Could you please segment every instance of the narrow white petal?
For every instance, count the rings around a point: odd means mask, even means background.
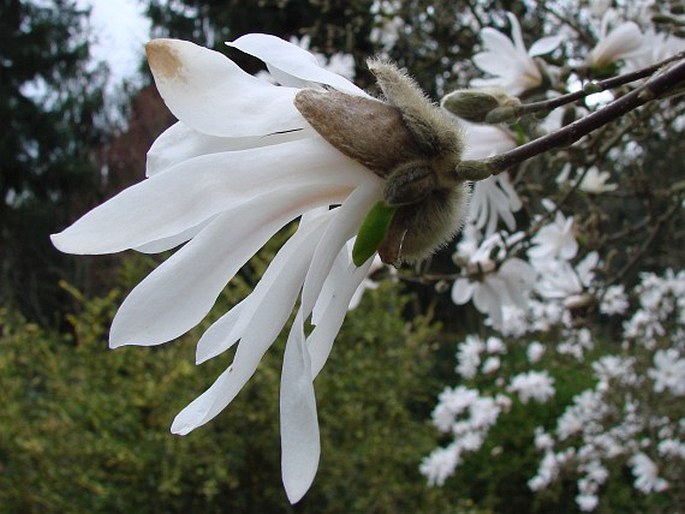
[[[197,236],[156,269],[132,291],[123,303],[113,321],[110,336],[110,346],[115,347],[127,344],[146,345],[160,344],[180,336],[200,322],[210,309],[225,285],[248,259],[278,230],[305,210],[308,205],[327,204],[331,201],[327,187],[319,186],[276,191],[223,213]]]
[[[536,41],[531,47],[528,52],[530,56],[538,56],[547,54],[553,51],[562,43],[563,37],[559,35],[555,36],[550,36],[544,37]]]
[[[195,226],[189,228],[177,234],[146,243],[133,249],[142,253],[154,254],[170,250],[177,247],[191,239],[201,232],[209,223],[215,219],[215,215]]]
[[[328,85],[340,91],[359,96],[368,96],[365,92],[343,77],[321,67],[314,56],[309,52],[291,43],[272,35],[254,33],[245,35],[232,42],[226,42],[227,45],[236,48],[261,60],[280,71],[305,81]]]
[[[526,49],[525,44],[523,40],[521,28],[519,22],[517,18],[513,13],[507,12],[506,14],[509,19],[511,25],[512,39],[517,50],[521,53],[526,53]]]
[[[282,461],[282,479],[289,501],[294,504],[302,498],[313,482],[318,466],[320,454],[320,439],[316,404],[310,358],[305,343],[302,311],[297,315],[289,336],[285,351],[281,378],[280,403]]]
[[[361,283],[366,277],[374,259],[369,259],[361,267],[356,267],[352,261],[347,248],[343,248],[333,266],[323,288],[314,310],[317,315],[313,315],[316,326],[308,338],[307,343],[311,357],[312,374],[315,378],[323,367],[330,353],[334,341],[345,318],[350,300]]]
[[[451,290],[451,297],[453,302],[457,305],[462,305],[468,302],[471,298],[477,286],[476,283],[472,282],[465,278],[459,278],[454,283]]]
[[[194,130],[182,122],[177,122],[161,134],[153,143],[147,154],[146,173],[148,177],[167,170],[184,161],[203,155],[268,146],[313,136],[313,129],[308,126],[300,130],[283,133],[275,133],[262,136],[242,137],[220,137],[207,135]]]
[[[209,135],[233,137],[260,136],[276,132],[303,128],[306,124],[292,102],[297,89],[275,86],[249,75],[224,55],[186,41],[167,39],[156,39],[146,46],[148,59],[159,92],[172,113],[179,119],[195,130]]]
[[[352,187],[365,181],[375,182],[375,177],[358,163],[346,157],[319,138],[301,140],[268,147],[206,155],[186,161],[170,170],[153,176],[125,190],[88,213],[62,232],[52,236],[53,244],[63,252],[78,254],[98,254],[113,253],[174,236],[200,224],[223,210],[262,194],[295,184],[329,184],[330,189]]]
[[[196,359],[198,363],[205,361],[225,351],[253,327],[261,327],[272,326],[272,340],[277,336],[292,310],[300,290],[318,240],[330,216],[327,213],[308,223],[302,223],[294,235],[286,242],[273,259],[252,293],[211,326],[203,335],[197,345]]]
[[[312,260],[313,264],[308,272],[304,283],[302,297],[302,308],[305,317],[309,316],[326,278],[336,257],[346,241],[355,235],[371,207],[381,196],[381,182],[379,179],[374,186],[363,185],[356,189],[335,212],[335,217],[328,226],[318,245]]]

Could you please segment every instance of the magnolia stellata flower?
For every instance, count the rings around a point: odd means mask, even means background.
[[[371,265],[375,246],[361,263],[352,262],[352,245],[367,212],[381,200],[398,204],[386,236],[380,234],[381,254],[394,260],[417,259],[455,232],[466,209],[467,187],[447,167],[459,161],[462,144],[460,130],[417,89],[414,82],[390,64],[377,62],[372,67],[390,103],[375,100],[345,79],[320,67],[314,56],[303,49],[272,36],[251,33],[228,44],[264,61],[278,86],[247,74],[222,54],[182,41],[161,39],[147,44],[147,56],[159,92],[178,121],[154,142],[148,154],[146,179],[99,206],[51,239],[58,250],[78,254],[105,254],[131,249],[155,253],[184,245],[132,290],[116,314],[110,331],[110,346],[160,344],[181,336],[200,322],[237,271],[282,227],[299,218],[297,230],[277,253],[252,293],[218,320],[202,335],[197,347],[198,364],[238,344],[233,362],[214,384],[177,415],[170,430],[183,435],[211,420],[231,402],[255,371],[261,359],[284,326],[299,297],[299,307],[286,344],[280,390],[282,469],[284,486],[291,503],[300,500],[312,483],[318,466],[320,448],[316,405],[312,382],[325,363],[350,301]],[[374,148],[380,122],[387,131],[385,143],[396,147]],[[361,143],[354,140],[351,122],[365,127]],[[418,215],[436,215],[442,236],[434,237],[435,220]],[[302,325],[309,318],[315,329],[306,337]],[[348,130],[349,140],[340,139],[341,130]],[[402,120],[411,114],[415,126]],[[360,147],[368,153],[360,159]]]
[[[473,56],[473,61],[478,68],[494,76],[493,78],[472,80],[470,85],[475,87],[490,86],[499,86],[512,95],[517,95],[541,85],[543,81],[543,76],[539,66],[533,58],[552,52],[561,42],[562,36],[552,36],[544,37],[537,41],[527,50],[524,44],[520,25],[517,18],[511,13],[506,13],[511,25],[512,39],[508,38],[497,30],[487,27],[480,32],[481,37],[485,51]]]
[[[610,9],[604,15],[601,20],[600,35],[598,42],[589,54],[588,61],[592,67],[600,68],[605,67],[617,61],[640,53],[646,51],[643,47],[643,36],[637,24],[631,21],[620,23],[611,30],[609,30],[609,26],[616,18],[616,12]]]

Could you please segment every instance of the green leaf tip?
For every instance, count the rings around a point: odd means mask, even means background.
[[[389,207],[383,201],[379,201],[369,211],[361,225],[354,244],[352,252],[353,263],[358,267],[368,260],[376,251],[385,237],[388,231],[397,207]]]

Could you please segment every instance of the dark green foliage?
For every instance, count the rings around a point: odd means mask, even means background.
[[[71,335],[61,335],[41,329],[8,310],[0,310],[0,387],[3,391],[0,435],[0,511],[29,513],[264,512],[350,513],[449,512],[457,500],[448,489],[427,489],[417,464],[434,446],[434,429],[426,422],[437,391],[429,374],[435,360],[431,347],[437,330],[422,316],[409,323],[400,316],[407,302],[389,282],[379,290],[367,293],[360,308],[349,315],[328,363],[316,382],[322,438],[322,462],[313,488],[298,506],[289,506],[281,486],[278,420],[278,388],[283,339],[268,353],[259,370],[231,406],[215,420],[185,437],[172,436],[167,430],[175,414],[212,382],[230,361],[230,354],[196,368],[193,363],[194,343],[199,336],[199,329],[180,341],[157,348],[123,348],[111,352],[106,345],[108,326],[122,296],[116,290],[106,297],[83,301],[81,315],[70,317]],[[248,291],[246,283],[239,279],[220,301],[231,304]],[[132,266],[126,275],[136,276]]]
[[[36,3],[17,0],[1,0],[0,5],[0,118],[6,122],[0,138],[0,298],[3,303],[11,302],[34,319],[49,320],[62,299],[54,293],[58,278],[68,272],[73,277],[73,265],[53,249],[47,235],[66,225],[74,216],[72,209],[81,211],[86,194],[94,195],[96,170],[91,158],[96,143],[103,137],[96,120],[102,107],[103,70],[88,70],[87,63],[89,54],[86,25],[87,13],[77,8],[74,1],[60,0]],[[74,200],[80,195],[79,205]]]

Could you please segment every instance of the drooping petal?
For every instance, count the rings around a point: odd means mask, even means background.
[[[236,306],[218,320],[203,334],[197,346],[196,361],[200,363],[217,355],[224,351],[242,337],[248,327],[260,326],[263,330],[267,325],[273,327],[271,341],[275,338],[282,328],[294,306],[307,270],[312,259],[312,255],[326,223],[330,218],[330,214],[326,213],[313,220],[302,221],[296,232],[282,247],[271,262],[252,293]]]
[[[318,295],[336,257],[345,242],[351,238],[358,230],[371,205],[381,197],[381,181],[377,180],[373,186],[369,187],[365,185],[358,188],[349,196],[341,206],[336,209],[335,216],[327,228],[318,245],[312,260],[315,265],[310,268],[305,279],[302,295],[302,308],[305,318],[311,313]]]
[[[281,462],[283,483],[289,501],[294,504],[301,499],[310,487],[317,471],[320,455],[320,441],[318,420],[310,357],[305,343],[302,311],[296,317],[287,342],[284,355],[281,379],[280,398],[281,442],[282,457]]]
[[[359,96],[368,96],[368,94],[340,75],[331,72],[321,67],[314,56],[306,50],[272,35],[262,34],[247,34],[231,42],[225,42],[228,45],[260,59],[272,67],[280,71],[308,82],[328,85],[340,91]]]
[[[127,344],[146,345],[160,344],[180,336],[198,323],[208,312],[225,285],[248,259],[276,232],[288,222],[302,213],[308,205],[328,205],[331,201],[331,192],[327,186],[294,188],[272,192],[240,205],[223,213],[197,236],[156,269],[132,291],[123,303],[113,321],[110,336],[110,346],[115,347]]]
[[[342,248],[328,276],[315,306],[312,321],[316,326],[307,339],[307,344],[311,357],[312,376],[316,377],[323,367],[330,353],[334,340],[338,333],[344,320],[350,300],[361,283],[366,277],[374,259],[369,259],[361,267],[356,267],[352,261],[348,246]]]
[[[365,168],[333,149],[319,138],[296,141],[268,147],[200,156],[182,163],[172,169],[149,178],[123,191],[108,201],[89,212],[61,233],[52,236],[53,243],[60,251],[78,254],[98,254],[113,253],[176,235],[195,226],[238,202],[245,202],[256,196],[294,184],[318,184],[328,183],[330,188],[351,188],[362,182],[377,180]]]
[[[172,113],[181,121],[197,131],[213,136],[234,137],[259,136],[289,130],[299,129],[307,125],[292,102],[297,89],[275,86],[249,75],[224,55],[186,41],[167,39],[155,39],[146,46],[148,60],[159,92]]]

